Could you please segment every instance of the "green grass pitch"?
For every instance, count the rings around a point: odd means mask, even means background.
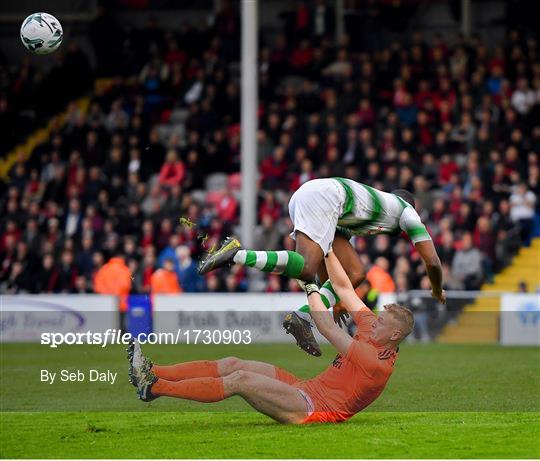
[[[379,400],[346,423],[337,425],[283,426],[255,412],[239,398],[232,398],[213,406],[171,399],[159,399],[149,404],[140,403],[126,377],[127,364],[122,347],[70,346],[52,349],[36,344],[2,344],[0,365],[0,457],[27,458],[417,458],[540,458],[540,348],[487,346],[403,345],[394,375]],[[144,349],[158,364],[206,358],[211,359],[234,355],[242,358],[267,361],[286,368],[302,377],[312,376],[324,368],[334,355],[328,346],[320,359],[310,358],[292,345],[217,346],[149,346]],[[120,372],[115,385],[104,383],[41,383],[39,372],[42,367],[52,371],[95,368]]]

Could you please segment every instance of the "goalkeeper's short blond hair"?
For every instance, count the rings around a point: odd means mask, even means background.
[[[406,338],[413,330],[414,326],[414,316],[411,310],[399,304],[393,303],[384,305],[384,309],[392,315],[400,324],[402,329],[403,337],[402,339]]]

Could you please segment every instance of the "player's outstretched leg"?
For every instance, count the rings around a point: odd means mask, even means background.
[[[277,368],[273,365],[264,362],[244,360],[234,357],[229,357],[217,360],[201,360],[178,363],[173,365],[153,365],[151,371],[158,377],[170,381],[179,381],[196,378],[205,377],[210,377],[214,378],[226,376],[236,371],[242,370],[255,372],[269,377],[276,378]]]
[[[152,370],[153,373],[160,378],[170,381],[178,381],[195,378],[204,377],[217,377],[221,376],[218,367],[218,361],[202,360],[179,363],[172,365],[153,365]]]
[[[282,251],[259,251],[243,249],[239,241],[229,236],[222,244],[218,250],[212,253],[207,254],[205,258],[201,261],[199,268],[199,274],[203,275],[222,267],[229,267],[236,263],[247,267],[251,267],[265,272],[279,274],[294,278],[302,278],[302,274],[305,264],[304,257],[297,252],[284,250]]]
[[[141,401],[149,402],[161,396],[173,397],[207,403],[218,402],[234,395],[239,395],[257,410],[282,423],[301,423],[309,413],[305,399],[293,385],[300,380],[290,373],[264,362],[242,360],[235,357],[229,357],[215,361],[202,361],[186,362],[171,366],[154,366],[143,354],[138,342],[132,338],[128,347],[128,359],[130,363],[130,378],[137,388],[137,393]],[[197,376],[205,373],[209,373],[213,376]]]
[[[196,378],[207,377],[215,378],[226,376],[240,370],[253,372],[289,383],[297,382],[299,379],[288,372],[268,363],[258,361],[244,360],[234,357],[228,357],[218,360],[201,360],[178,363],[173,365],[161,365],[153,364],[145,369],[151,369],[153,374],[159,378],[169,381],[179,381]]]
[[[138,395],[141,400],[148,402],[162,396],[178,398],[206,403],[213,403],[221,401],[234,395],[239,395],[258,411],[282,423],[301,423],[308,415],[307,403],[297,388],[282,381],[249,371],[239,370],[224,377],[214,378],[196,378],[179,381],[169,381],[157,377],[150,371],[145,372],[138,383]]]

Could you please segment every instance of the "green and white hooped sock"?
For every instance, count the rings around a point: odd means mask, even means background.
[[[302,255],[296,252],[287,250],[277,251],[263,251],[243,250],[237,252],[233,259],[235,263],[249,267],[255,268],[265,272],[284,275],[288,277],[295,278],[299,277],[304,267],[304,259]]]
[[[331,280],[327,280],[322,286],[319,291],[322,300],[325,306],[329,309],[333,307],[338,303],[340,299],[334,290],[330,281]],[[309,315],[310,309],[308,304],[302,306],[299,310],[298,314],[304,319],[309,320]]]

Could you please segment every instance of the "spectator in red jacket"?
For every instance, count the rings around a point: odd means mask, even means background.
[[[159,176],[159,182],[162,186],[171,187],[178,184],[181,184],[184,178],[185,174],[185,168],[183,163],[178,157],[178,155],[175,149],[170,149],[167,154],[165,162],[161,168]]]
[[[445,184],[449,181],[452,174],[459,172],[459,168],[455,161],[451,157],[448,153],[442,156],[440,165],[439,170],[439,179],[440,183]]]
[[[262,221],[262,219],[265,215],[269,215],[273,221],[277,221],[281,216],[282,208],[280,204],[276,202],[274,193],[271,191],[266,191],[264,194],[264,198],[259,208],[259,220]]]
[[[273,154],[262,162],[260,167],[262,176],[263,187],[266,189],[273,189],[280,188],[283,184],[287,169],[287,164],[285,160],[285,149],[281,146],[279,146],[274,149]]]
[[[303,40],[300,44],[300,46],[293,51],[291,58],[291,62],[292,66],[298,70],[302,71],[311,63],[313,56],[313,52],[308,40]]]
[[[219,216],[222,220],[222,221],[229,222],[235,221],[237,217],[238,202],[232,194],[228,193],[229,194],[224,195],[217,205],[217,209]]]

